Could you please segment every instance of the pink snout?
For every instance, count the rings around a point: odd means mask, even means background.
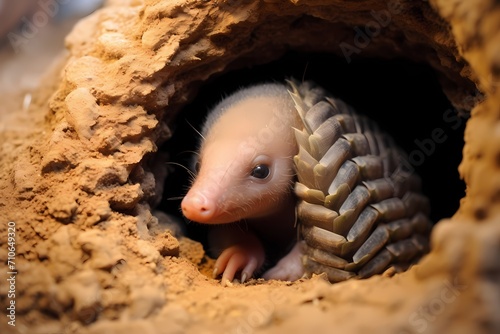
[[[213,200],[209,200],[207,197],[200,193],[194,193],[190,191],[184,198],[181,204],[182,211],[184,216],[189,219],[196,222],[203,223],[211,223],[211,220],[214,216],[216,209],[216,204]]]

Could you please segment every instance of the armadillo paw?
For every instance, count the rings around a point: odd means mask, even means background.
[[[216,261],[213,273],[214,279],[222,273],[222,278],[221,283],[225,284],[233,281],[238,272],[241,272],[241,282],[244,283],[248,278],[252,277],[257,268],[263,261],[263,255],[259,256],[261,252],[257,251],[253,251],[250,249],[246,249],[243,247],[238,245],[236,246],[231,246],[223,251]]]
[[[294,281],[300,279],[304,274],[304,270],[301,259],[302,257],[302,247],[301,242],[298,242],[288,254],[279,261],[275,266],[271,268],[263,274],[263,278],[267,280],[273,279],[277,280],[290,281]]]

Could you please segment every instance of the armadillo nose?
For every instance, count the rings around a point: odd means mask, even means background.
[[[181,204],[182,211],[184,216],[189,219],[201,223],[208,223],[213,216],[215,207],[214,203],[206,198],[203,194],[198,193],[194,194],[188,193],[184,198]]]

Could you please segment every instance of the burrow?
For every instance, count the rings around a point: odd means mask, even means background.
[[[321,8],[330,11],[338,9],[335,18],[349,14],[345,22],[316,17],[306,11],[289,16],[276,14],[262,15],[263,22],[243,22],[231,28],[231,33],[211,36],[211,41],[230,51],[230,60],[225,63],[222,71],[210,71],[210,65],[199,64],[195,71],[206,67],[206,80],[195,81],[188,100],[176,107],[178,111],[169,124],[173,131],[173,137],[160,146],[160,150],[168,153],[170,166],[162,201],[157,208],[176,216],[187,228],[188,236],[206,245],[207,226],[185,221],[180,212],[180,201],[190,185],[190,176],[183,166],[190,167],[192,157],[200,139],[196,132],[210,108],[228,94],[241,87],[260,82],[282,82],[289,78],[315,81],[336,97],[341,98],[361,113],[375,120],[408,153],[411,166],[423,179],[423,192],[429,197],[431,204],[431,219],[434,223],[454,215],[465,193],[465,184],[457,170],[462,158],[464,129],[472,107],[482,97],[471,78],[461,76],[469,67],[463,59],[455,57],[458,51],[447,26],[427,4],[389,3],[374,10],[342,9],[344,13],[334,6]],[[435,44],[426,34],[439,31],[448,38],[446,43],[449,49]],[[241,53],[229,46],[241,46]],[[451,62],[444,66],[443,58]],[[411,17],[411,23],[404,22]],[[407,31],[400,28],[402,23]]]

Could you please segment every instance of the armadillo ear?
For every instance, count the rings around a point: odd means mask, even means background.
[[[201,163],[198,158],[197,160],[196,158],[196,161],[194,167],[194,171],[197,173],[199,173],[199,171],[201,167]]]

